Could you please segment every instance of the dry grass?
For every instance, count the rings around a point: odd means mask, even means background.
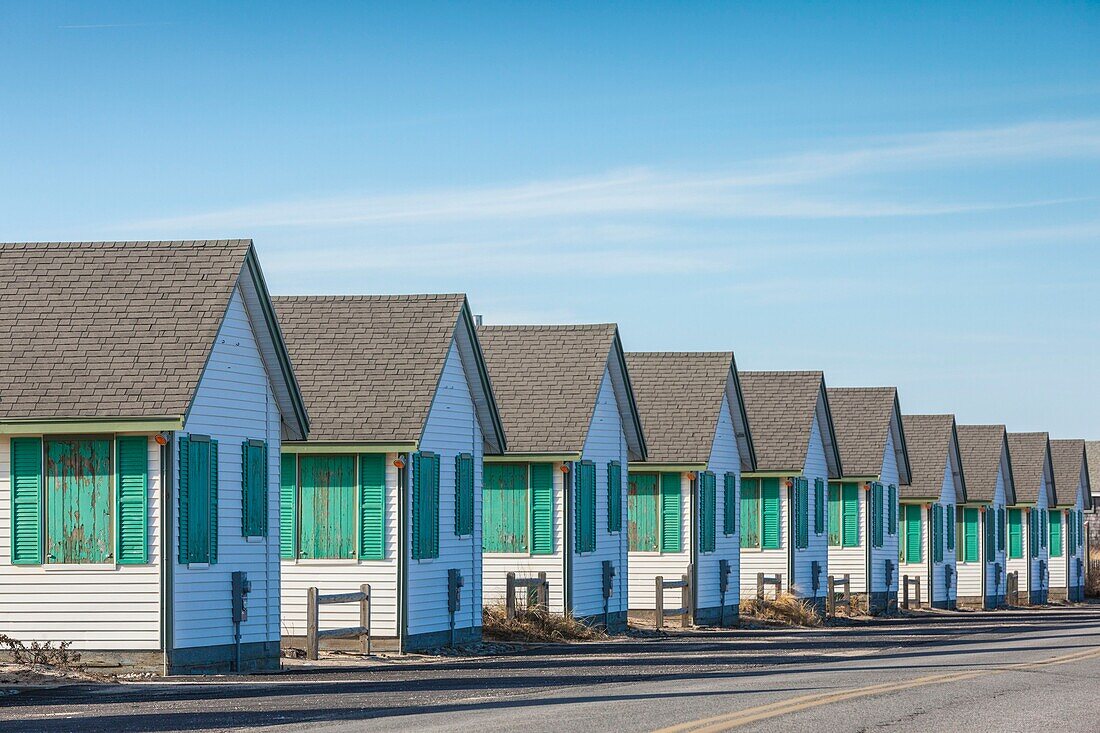
[[[69,648],[72,642],[62,642],[55,647],[52,642],[40,643],[36,641],[26,645],[22,642],[4,634],[0,634],[0,648],[5,648],[9,651],[12,661],[17,664],[39,666],[61,670],[68,670],[79,669],[80,654],[73,651]]]
[[[755,620],[767,623],[789,626],[808,627],[821,626],[822,618],[813,605],[807,601],[799,599],[788,593],[782,593],[774,600],[766,600],[762,603],[755,600],[742,601],[740,605],[740,612],[743,619],[750,620]]]
[[[506,608],[502,605],[490,605],[483,608],[483,633],[486,638],[504,641],[546,642],[579,641],[606,639],[609,635],[602,629],[588,626],[570,616],[551,614],[533,610],[518,611],[514,619],[510,620],[506,619]]]

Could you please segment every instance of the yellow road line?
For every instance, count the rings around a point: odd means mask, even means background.
[[[808,694],[782,701],[748,708],[730,713],[692,721],[660,729],[654,733],[718,733],[777,716],[854,699],[930,685],[958,682],[984,675],[1026,670],[1071,663],[1100,656],[1100,649],[1092,649],[1033,662],[1019,663],[985,669],[962,672],[936,674],[890,683],[884,683],[834,692]]]

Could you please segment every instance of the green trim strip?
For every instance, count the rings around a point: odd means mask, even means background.
[[[183,419],[178,417],[151,417],[131,420],[125,419],[106,420],[98,418],[87,419],[33,420],[0,421],[0,435],[36,435],[49,434],[142,432],[146,433],[181,430],[183,426]]]
[[[581,453],[551,454],[527,453],[509,453],[501,455],[485,455],[483,458],[483,463],[562,463],[579,460],[581,457]]]
[[[417,443],[380,443],[358,442],[329,442],[317,443],[296,441],[282,443],[281,452],[285,454],[346,454],[369,453],[392,453],[415,452],[417,448]]]

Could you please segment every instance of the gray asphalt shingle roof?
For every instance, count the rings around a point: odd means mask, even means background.
[[[802,470],[805,466],[813,423],[819,398],[824,396],[824,377],[821,371],[740,371],[739,375],[757,460],[757,470],[761,472]],[[838,465],[838,473],[844,470]]]
[[[478,333],[507,438],[509,453],[579,453],[583,450],[601,382],[617,335],[615,324],[587,324],[581,325],[512,326],[479,326]]]
[[[1059,503],[1070,505],[1076,504],[1078,490],[1082,479],[1082,469],[1085,465],[1085,441],[1080,439],[1049,440],[1055,486],[1060,489],[1058,496]],[[1089,481],[1086,473],[1085,480]]]
[[[910,484],[900,486],[899,493],[900,498],[937,498],[941,495],[950,453],[953,449],[955,423],[953,414],[943,415],[902,415],[908,450],[911,475]],[[956,487],[957,495],[965,495],[965,488]]]
[[[1049,455],[1049,438],[1047,432],[1032,432],[1030,433],[1008,433],[1007,438],[1012,462],[1014,481],[1016,489],[1016,504],[1033,504],[1038,501],[1043,482],[1044,471]],[[1057,496],[1055,484],[1053,495]]]
[[[309,441],[370,442],[412,442],[420,439],[465,300],[462,294],[428,295],[306,296],[277,297],[273,300],[311,421]]]
[[[1100,441],[1086,441],[1086,457],[1088,464],[1090,491],[1100,494]]]
[[[966,478],[967,501],[991,503],[995,500],[997,476],[1000,470],[1002,451],[1006,449],[1006,431],[1004,425],[968,425],[958,424],[957,432],[962,460],[962,470]],[[1006,503],[1010,504],[1015,503],[1011,485],[1013,476],[1005,476]],[[1011,472],[1014,468],[1013,457],[1010,452],[1008,465]]]
[[[728,378],[734,365],[733,352],[688,353],[684,352],[631,352],[626,356],[632,384],[646,439],[649,461],[656,463],[691,463],[704,464],[709,462]]]
[[[252,243],[244,239],[215,241],[0,243],[0,346],[0,419],[126,418],[183,416],[188,410]]]
[[[829,405],[839,450],[846,475],[863,477],[880,476],[882,472],[886,446],[891,421],[897,402],[895,388],[891,387],[830,387],[827,391]]]

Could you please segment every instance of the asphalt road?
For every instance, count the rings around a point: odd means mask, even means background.
[[[517,655],[439,660],[422,658],[349,664],[298,665],[282,675],[208,681],[174,680],[110,686],[77,686],[0,696],[0,731],[216,731],[258,727],[281,731],[525,731],[677,731],[957,731],[1100,731],[1100,714],[1095,705],[1096,680],[1100,679],[1100,604],[1069,608],[933,615],[884,621],[867,626],[813,630],[744,630],[544,648]]]

